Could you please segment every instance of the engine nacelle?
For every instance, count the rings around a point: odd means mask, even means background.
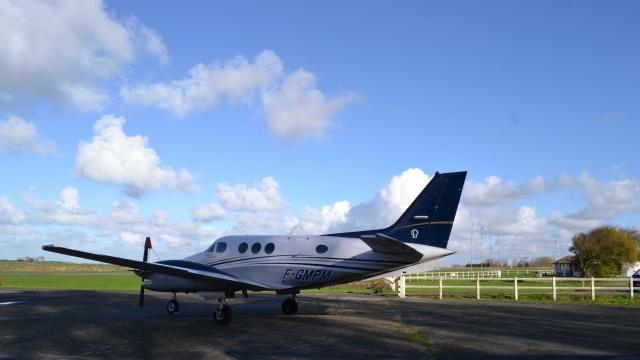
[[[194,292],[212,290],[211,285],[206,283],[195,280],[181,278],[169,275],[156,273],[145,275],[144,281],[142,283],[143,288],[154,291],[169,292]]]

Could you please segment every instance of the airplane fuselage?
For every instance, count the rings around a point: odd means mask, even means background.
[[[236,277],[250,280],[267,286],[272,290],[283,292],[322,287],[364,279],[401,268],[443,257],[453,252],[445,249],[419,244],[407,244],[422,254],[422,258],[411,257],[404,255],[375,252],[364,242],[357,238],[323,236],[229,236],[218,239],[206,250],[185,258],[181,261],[197,264],[203,271],[207,268],[216,269]],[[160,274],[153,273],[145,276],[144,287],[148,290],[177,292],[199,292],[225,290],[213,287],[207,283]],[[178,266],[185,266],[185,262]]]

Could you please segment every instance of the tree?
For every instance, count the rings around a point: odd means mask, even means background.
[[[609,226],[604,226],[594,229],[587,233],[581,233],[573,237],[572,242],[572,246],[568,249],[575,254],[578,261],[584,272],[585,276],[609,277],[619,275],[622,271],[624,263],[632,263],[638,260],[638,243],[633,231]]]
[[[540,256],[542,257],[537,257],[532,259],[530,262],[530,266],[533,267],[551,267],[554,260],[552,257],[546,256]]]

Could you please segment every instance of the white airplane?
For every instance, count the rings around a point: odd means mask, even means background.
[[[142,261],[85,252],[52,245],[42,246],[43,250],[132,268],[136,274],[142,278],[139,301],[140,306],[144,306],[144,289],[172,293],[165,310],[170,314],[176,314],[180,308],[175,293],[195,293],[205,298],[219,299],[214,315],[215,323],[222,325],[230,324],[232,312],[225,299],[234,298],[237,291],[247,297],[247,291],[274,291],[278,294],[291,295],[282,302],[282,312],[288,315],[297,313],[298,307],[295,297],[302,289],[318,288],[370,278],[411,266],[441,258],[454,253],[446,249],[467,172],[437,173],[399,219],[389,228],[312,236],[228,236],[217,239],[208,249],[181,260],[166,260],[153,263],[147,262],[150,239],[146,239]]]

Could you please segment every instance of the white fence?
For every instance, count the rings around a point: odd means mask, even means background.
[[[484,270],[466,270],[460,271],[432,272],[425,272],[405,275],[407,279],[414,280],[436,280],[440,278],[449,279],[461,278],[462,279],[474,279],[478,277],[483,278],[501,278],[504,276],[513,276],[517,277],[522,275],[525,276],[551,276],[556,274],[553,268],[533,268],[531,269],[506,269],[494,270],[490,269]]]
[[[557,296],[558,292],[566,293],[579,291],[582,292],[589,291],[593,301],[596,297],[596,291],[619,292],[624,292],[628,294],[630,298],[634,298],[634,285],[632,277],[626,278],[568,278],[560,277],[524,278],[518,279],[518,277],[508,278],[483,278],[478,275],[475,279],[475,285],[456,285],[446,284],[443,282],[469,281],[469,279],[459,278],[448,278],[440,277],[436,279],[426,279],[429,280],[437,280],[439,285],[418,285],[406,284],[412,280],[426,280],[423,278],[417,278],[410,275],[408,276],[402,276],[397,279],[396,287],[399,298],[405,298],[407,293],[406,288],[419,289],[438,289],[438,299],[443,299],[446,289],[474,289],[476,294],[476,299],[481,299],[481,290],[509,290],[513,291],[514,299],[517,301],[522,290],[537,290],[535,294],[544,293],[551,294],[554,301],[557,300]],[[489,281],[498,281],[506,283],[513,282],[509,285],[482,285],[482,282],[487,282]],[[535,286],[527,285],[526,282],[536,282],[549,283],[548,286],[541,285]],[[619,286],[595,286],[599,282],[608,285],[612,283],[617,284],[622,284]],[[557,283],[568,283],[573,282],[574,284],[561,285],[559,287]]]

